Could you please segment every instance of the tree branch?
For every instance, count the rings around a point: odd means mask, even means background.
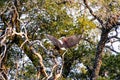
[[[40,70],[41,73],[44,74],[45,77],[48,77],[48,75],[45,70],[45,67],[43,63],[43,59],[41,55],[38,53],[36,51],[32,46],[29,46],[31,51],[39,58]]]
[[[95,15],[91,8],[89,6],[87,0],[83,0],[85,5],[86,6],[93,17],[98,20],[102,27],[103,27],[103,22],[99,17]]]
[[[103,50],[105,46],[105,42],[106,43],[109,31],[107,30],[103,30],[101,36],[101,38],[97,46],[96,54],[95,59],[94,65],[93,68],[92,74],[90,79],[92,80],[96,80],[98,78],[100,69],[101,68],[102,60]]]
[[[107,48],[116,53],[117,54],[119,54],[120,52],[115,51],[114,49],[110,48],[110,46],[105,46],[105,48]]]

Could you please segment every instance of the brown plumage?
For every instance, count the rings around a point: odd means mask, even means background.
[[[47,34],[46,37],[50,40],[57,50],[61,49],[62,48],[70,48],[74,46],[79,43],[80,39],[81,39],[81,35],[75,35],[68,37],[63,38],[60,40],[57,39],[53,36]]]

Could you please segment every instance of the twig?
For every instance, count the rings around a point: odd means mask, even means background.
[[[67,51],[67,50],[63,53],[62,58],[62,66],[60,70],[60,71],[61,72],[56,75],[55,76],[54,80],[56,80],[61,77],[63,68],[64,64],[63,66],[64,62],[64,56]]]
[[[40,40],[33,40],[35,41],[31,41],[31,45],[36,44],[34,43],[38,43],[38,45],[40,45],[46,52],[47,54],[47,50],[44,46]]]
[[[54,66],[53,66],[50,74],[47,79],[48,80],[53,76],[53,73],[56,68],[58,65],[56,58],[54,56],[54,62],[55,62]]]
[[[105,48],[107,48],[116,53],[117,54],[119,54],[120,52],[118,52],[108,46],[105,46]]]
[[[3,77],[2,72],[0,72],[0,76],[1,78],[0,79],[3,80],[7,80]]]
[[[95,45],[93,42],[88,39],[84,38],[80,38],[82,39],[93,45]]]
[[[4,50],[3,53],[0,54],[0,67],[1,69],[1,64],[4,57],[5,57],[6,49],[6,44],[2,43],[2,46],[4,46]]]

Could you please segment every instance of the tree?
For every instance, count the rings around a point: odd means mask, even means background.
[[[118,16],[119,18],[118,14],[114,14],[110,15],[112,14],[108,15],[110,16],[105,23],[104,25],[103,20],[101,20],[98,16],[94,15],[93,11],[91,9],[88,5],[87,0],[84,0],[84,2],[86,6],[89,10],[92,15],[98,20],[102,27],[101,29],[102,33],[101,34],[101,38],[97,46],[97,48],[95,60],[94,67],[91,79],[94,80],[96,80],[99,74],[100,69],[102,62],[103,49],[104,49],[106,41],[108,40],[108,34],[112,28],[113,28],[118,25],[119,25],[118,20]]]
[[[90,0],[89,1],[85,0],[81,1],[77,0],[67,0],[63,1],[59,0],[18,0],[4,1],[0,3],[1,5],[0,11],[1,9],[0,39],[0,79],[14,79],[42,79],[46,80],[53,79],[51,80],[66,79],[89,79],[93,80],[100,79],[119,79],[119,66],[113,61],[119,62],[119,55],[114,56],[110,53],[115,53],[119,54],[119,51],[116,50],[114,46],[116,42],[119,42],[119,24],[120,26],[119,17],[119,13],[120,15],[119,8],[120,4],[119,0],[114,1],[112,0],[100,0],[102,1]],[[67,48],[66,51],[61,50],[59,51],[54,49],[55,46],[50,44],[48,39],[46,38],[45,34],[52,35],[57,38],[66,37],[73,35],[82,35],[81,39],[78,44],[70,48]],[[116,70],[114,70],[114,66],[110,65],[111,63],[116,66]],[[114,74],[110,73],[109,74],[110,70],[114,72]],[[101,37],[98,40],[98,34]],[[111,58],[113,60],[110,62]]]

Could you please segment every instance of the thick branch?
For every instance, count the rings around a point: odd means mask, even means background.
[[[107,41],[107,38],[109,31],[105,30],[102,30],[101,38],[98,44],[96,52],[95,60],[93,70],[91,77],[91,80],[96,80],[98,78],[100,69],[102,62],[103,49],[104,49],[106,41]]]

